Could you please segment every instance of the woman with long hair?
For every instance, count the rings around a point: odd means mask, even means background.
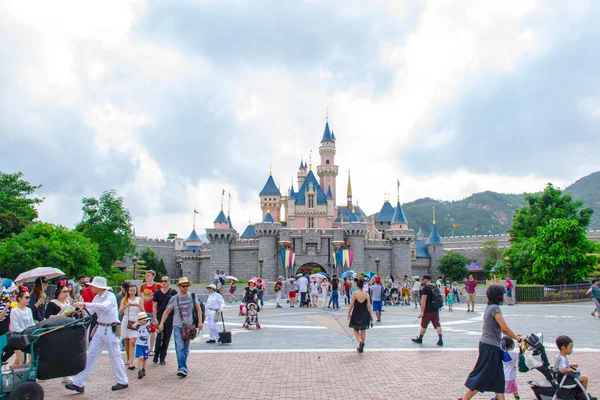
[[[27,287],[24,285],[18,288],[17,297],[18,306],[12,310],[10,317],[10,332],[21,332],[31,326],[35,325],[32,312],[28,306],[31,296]],[[24,363],[25,359],[24,352],[17,350],[15,351],[16,357],[14,363],[15,366]]]
[[[45,278],[40,277],[35,280],[35,285],[30,295],[30,299],[29,306],[32,311],[33,317],[36,322],[42,321],[45,317],[45,312],[46,302],[45,304],[46,295],[45,291],[48,285]]]
[[[468,389],[460,400],[468,400],[480,392],[495,392],[496,399],[500,400],[504,400],[505,384],[505,379],[502,355],[502,333],[511,338],[520,342],[521,338],[510,329],[503,317],[500,307],[504,298],[504,288],[500,285],[490,285],[487,290],[486,295],[488,299],[488,304],[483,317],[483,325],[482,334],[479,343],[479,356],[474,368],[466,380],[465,385]]]
[[[358,290],[353,293],[348,311],[349,327],[354,329],[354,334],[359,344],[356,350],[361,354],[364,350],[366,336],[366,332],[373,320],[373,314],[369,294],[363,291],[364,282],[360,278],[356,282]]]
[[[125,341],[125,347],[127,360],[124,365],[130,370],[135,370],[135,345],[137,338],[137,330],[130,328],[130,326],[138,321],[137,316],[139,312],[144,311],[142,300],[142,298],[138,296],[138,290],[136,285],[130,285],[125,296],[122,299],[119,309],[119,314],[123,314],[121,336]]]

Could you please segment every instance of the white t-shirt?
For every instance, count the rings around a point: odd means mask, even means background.
[[[364,282],[362,291],[366,293],[370,292],[369,291],[369,284],[368,282]]]
[[[151,330],[148,325],[140,325],[138,328],[138,335],[136,341],[136,345],[145,346],[149,346],[149,340],[151,332]]]
[[[554,358],[554,364],[553,369],[557,371],[570,368],[570,364],[566,356],[561,356],[560,354],[556,354]]]
[[[421,288],[421,282],[419,281],[415,281],[412,288],[413,291],[419,291]]]
[[[299,288],[300,292],[307,292],[308,290],[308,280],[303,275],[298,281]]]
[[[518,358],[519,354],[518,351],[513,349],[508,352],[511,357],[511,361],[503,362],[503,366],[504,370],[505,380],[516,380],[517,372],[517,368]]]
[[[12,332],[21,332],[25,329],[31,326],[35,325],[31,309],[28,306],[24,311],[18,308],[13,308],[11,312],[9,330]]]

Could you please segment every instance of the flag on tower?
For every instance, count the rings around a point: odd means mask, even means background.
[[[196,214],[200,214],[201,215],[200,211],[199,213],[196,209],[194,209],[194,213]]]
[[[225,190],[223,188],[222,190],[222,196],[226,195],[225,194]]]
[[[397,189],[399,189],[400,185],[399,179],[397,177]]]

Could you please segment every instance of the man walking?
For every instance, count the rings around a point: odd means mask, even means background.
[[[332,277],[330,284],[331,284],[331,295],[328,308],[329,306],[330,308],[333,304],[333,309],[335,310],[340,308],[339,305],[339,296],[340,282],[338,277],[334,274]]]
[[[421,306],[421,310],[419,316],[421,319],[421,329],[418,337],[410,339],[416,343],[422,343],[423,337],[430,322],[437,331],[439,338],[438,342],[436,344],[439,346],[443,346],[443,342],[442,331],[439,319],[439,310],[443,305],[443,299],[437,287],[431,284],[431,277],[428,275],[423,275],[423,284],[426,286],[422,289]],[[437,290],[437,294],[433,292]],[[441,305],[437,303],[441,301]]]
[[[304,307],[306,303],[306,298],[308,290],[308,279],[303,275],[299,280],[298,278],[297,284],[298,284],[301,297],[300,302],[300,307]]]
[[[384,288],[381,284],[381,278],[378,276],[374,278],[374,281],[371,286],[372,300],[372,308],[375,313],[377,318],[376,322],[381,322],[382,300],[384,292]]]
[[[152,324],[158,325],[158,321],[162,321],[162,317],[171,297],[177,295],[177,292],[172,288],[170,288],[170,281],[168,276],[163,276],[161,279],[161,284],[162,288],[154,293],[153,300]],[[157,334],[154,351],[153,362],[156,363],[160,361],[160,365],[165,365],[167,352],[173,329],[173,314],[170,314],[165,321],[164,330]]]
[[[193,325],[197,319],[197,329],[202,329],[203,326],[204,314],[201,308],[200,303],[196,296],[188,294],[191,283],[186,277],[181,277],[176,285],[179,287],[179,294],[171,297],[167,306],[162,316],[159,327],[161,333],[165,328],[165,323],[170,313],[174,312],[173,327],[173,333],[178,367],[177,376],[184,378],[188,375],[187,360],[189,353],[190,338],[183,339],[182,332],[182,324]]]
[[[281,299],[282,301],[283,285],[284,276],[279,276],[277,281],[274,285],[274,291],[277,295],[276,300],[276,308],[282,308],[281,304],[280,306]]]
[[[219,315],[222,311],[225,305],[224,301],[221,295],[217,290],[215,285],[212,284],[207,287],[209,294],[205,308],[206,308],[206,316],[205,323],[207,323],[209,327],[209,339],[206,343],[212,344],[216,343],[216,342],[219,337],[219,331],[217,323],[219,318]]]
[[[95,296],[92,302],[75,302],[74,306],[86,309],[90,314],[97,313],[97,329],[91,340],[87,354],[87,360],[85,369],[74,378],[73,382],[65,385],[66,389],[75,391],[80,393],[84,392],[88,377],[94,365],[99,354],[104,350],[108,350],[112,369],[117,379],[117,383],[111,387],[113,391],[124,389],[128,387],[128,381],[123,360],[120,351],[120,341],[115,332],[115,326],[119,323],[118,314],[118,309],[116,298],[107,285],[106,279],[102,277],[95,277],[90,284],[91,290],[94,292]]]
[[[466,290],[467,296],[467,312],[474,312],[475,301],[476,295],[477,282],[474,278],[472,274],[470,276],[469,274],[469,279],[466,283],[465,281],[464,289]]]

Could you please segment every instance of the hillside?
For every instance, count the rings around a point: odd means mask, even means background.
[[[495,234],[504,233],[510,228],[516,209],[527,205],[524,194],[505,194],[489,191],[485,192],[476,193],[462,200],[456,201],[442,201],[426,198],[403,204],[403,209],[411,229],[418,230],[420,225],[427,235],[430,231],[432,220],[432,207],[435,206],[436,212],[436,223],[441,235],[448,236],[452,234],[452,225],[456,224],[454,235]],[[582,178],[563,190],[573,194],[574,199],[583,200],[585,207],[590,207],[595,210],[590,229],[600,229],[600,171]]]

